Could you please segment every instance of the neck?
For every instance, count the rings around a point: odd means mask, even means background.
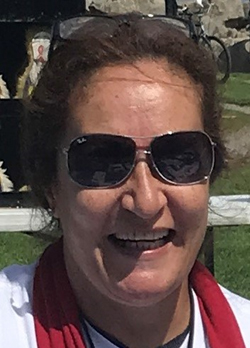
[[[126,346],[133,348],[149,348],[156,347],[168,342],[180,334],[187,328],[190,318],[190,303],[188,287],[188,280],[163,300],[153,305],[144,307],[135,307],[114,301],[102,294],[93,287],[84,276],[68,270],[69,278],[79,306],[82,312],[84,317],[94,325],[115,338]]]

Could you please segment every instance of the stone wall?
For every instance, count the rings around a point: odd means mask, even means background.
[[[226,28],[225,21],[231,18],[244,17],[243,5],[241,0],[213,0],[214,5],[210,7],[210,8],[203,18],[203,22],[206,28],[207,32],[211,35],[215,35],[225,39],[225,40],[232,39],[237,39],[241,40],[247,36],[247,34],[245,30],[238,31],[232,28]]]
[[[164,14],[165,12],[165,2],[162,0],[92,0],[86,0],[87,7],[88,6],[93,3],[95,7],[103,11],[108,12],[122,13],[130,11],[137,11],[141,12],[145,14],[147,13]]]

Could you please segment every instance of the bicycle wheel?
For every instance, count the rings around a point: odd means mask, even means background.
[[[205,36],[207,37],[202,37],[202,42],[201,42],[205,47],[209,49],[215,62],[216,62],[217,70],[217,78],[219,83],[225,83],[228,79],[230,77],[231,69],[231,58],[229,50],[227,48],[223,42],[223,41],[218,38],[214,36]]]

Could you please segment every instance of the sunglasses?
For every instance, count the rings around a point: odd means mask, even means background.
[[[118,19],[116,16],[109,15],[104,13],[105,14],[84,14],[78,17],[73,17],[63,20],[59,20],[55,22],[52,28],[51,42],[49,52],[49,58],[51,55],[55,48],[62,42],[78,40],[81,40],[81,34],[78,38],[77,32],[83,27],[91,36],[93,28],[93,23],[98,29],[98,36],[103,37],[108,37],[112,36],[119,25],[127,22],[121,15]],[[143,22],[147,21],[148,22],[160,21],[169,25],[172,25],[184,33],[189,37],[195,39],[195,29],[193,23],[190,21],[182,18],[172,17],[164,15],[142,14],[138,14],[138,23],[142,20]]]
[[[189,185],[196,184],[208,179],[213,169],[215,159],[214,150],[215,144],[207,134],[201,131],[184,131],[182,132],[171,132],[149,139],[152,139],[148,147],[143,149],[137,147],[134,139],[148,139],[148,137],[132,137],[109,134],[86,134],[76,138],[70,143],[69,147],[63,149],[63,153],[66,154],[68,172],[71,179],[77,184],[84,188],[94,189],[103,188],[110,188],[121,184],[128,179],[137,163],[138,152],[142,152],[146,155],[152,174],[161,180],[166,183],[177,185]]]

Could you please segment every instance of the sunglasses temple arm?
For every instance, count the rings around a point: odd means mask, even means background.
[[[52,26],[51,31],[51,38],[49,47],[48,56],[48,60],[50,60],[50,59],[55,47],[54,47],[57,40],[57,38],[59,35],[59,26],[58,21],[55,21]]]

